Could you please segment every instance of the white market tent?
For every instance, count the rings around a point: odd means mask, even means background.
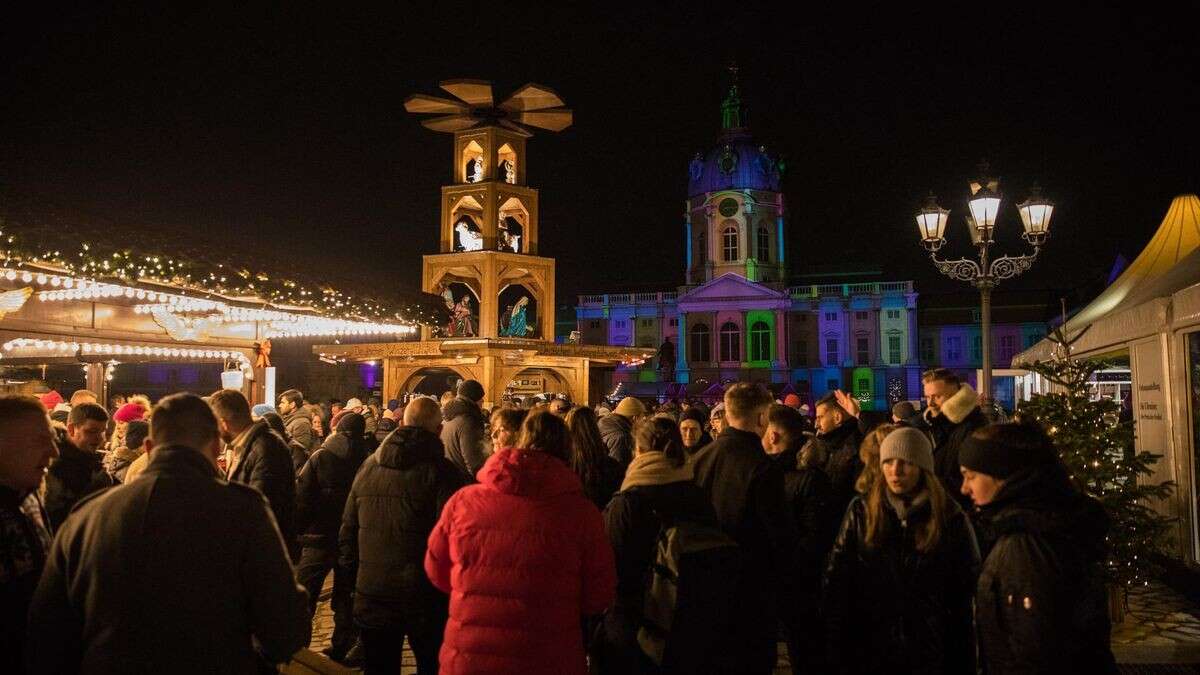
[[[1076,358],[1127,352],[1133,381],[1133,402],[1137,449],[1163,455],[1150,481],[1174,480],[1178,487],[1168,502],[1156,506],[1164,513],[1179,517],[1180,556],[1193,562],[1200,560],[1200,532],[1197,528],[1197,474],[1196,467],[1197,431],[1194,427],[1198,403],[1193,395],[1200,383],[1191,381],[1190,370],[1200,369],[1200,363],[1191,363],[1200,343],[1200,197],[1194,194],[1176,196],[1157,231],[1139,255],[1113,283],[1063,325],[1063,335],[1075,340],[1071,351]],[[1014,357],[1014,363],[1029,363],[1050,358],[1056,345],[1046,339]],[[1047,388],[1041,380],[1030,383],[1034,390]]]

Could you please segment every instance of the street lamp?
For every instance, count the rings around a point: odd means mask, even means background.
[[[981,317],[982,379],[979,392],[982,399],[990,399],[992,394],[991,320],[991,291],[1000,280],[1012,278],[1030,269],[1040,250],[1048,238],[1050,222],[1054,209],[1054,204],[1041,196],[1039,188],[1033,186],[1029,199],[1017,205],[1024,231],[1021,237],[1034,248],[1031,255],[1005,256],[991,260],[990,249],[994,242],[994,231],[1002,199],[998,179],[990,176],[987,163],[979,165],[980,177],[970,183],[971,195],[968,200],[968,213],[965,218],[972,242],[978,250],[978,259],[941,260],[935,254],[945,243],[944,235],[949,211],[940,207],[931,192],[925,204],[915,215],[922,242],[938,270],[950,278],[969,282],[979,290],[981,298]]]

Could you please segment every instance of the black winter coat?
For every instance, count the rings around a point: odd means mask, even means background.
[[[1058,467],[1038,467],[1009,478],[992,503],[982,508],[981,515],[998,538],[984,564],[977,587],[976,606],[981,655],[988,675],[1009,675],[1021,673],[1113,674],[1117,672],[1110,646],[1110,625],[1102,566],[1106,556],[1105,538],[1110,522],[1100,503],[1069,488],[1066,477]]]
[[[652,670],[648,660],[643,658],[637,640],[637,632],[642,623],[644,594],[657,549],[657,539],[664,522],[691,521],[717,526],[716,516],[708,496],[692,480],[664,484],[636,486],[617,493],[604,511],[605,529],[614,552],[617,576],[616,600],[604,617],[598,657],[606,673],[648,672]]]
[[[962,477],[959,456],[961,448],[966,439],[976,430],[988,424],[986,417],[977,406],[960,422],[954,423],[944,414],[923,419],[925,423],[923,428],[930,434],[933,440],[933,451],[935,463],[935,473],[941,480],[948,494],[956,498],[965,511],[970,512],[973,508],[970,498],[961,493]]]
[[[308,459],[301,470],[297,482],[296,525],[301,545],[335,551],[338,547],[338,536],[346,501],[356,474],[367,455],[361,439],[351,439],[345,433],[336,432],[326,438],[323,444]]]
[[[824,471],[831,483],[830,507],[836,514],[836,519],[839,524],[849,502],[857,495],[855,484],[863,469],[863,464],[859,456],[859,448],[864,437],[858,419],[850,418],[841,425],[827,434],[818,434],[809,442],[821,447],[826,457]]]
[[[356,574],[354,613],[357,624],[370,627],[388,627],[402,622],[444,620],[448,610],[448,597],[429,582],[424,569],[427,541],[447,500],[467,482],[461,471],[445,457],[442,444],[437,436],[419,427],[403,426],[394,431],[377,451],[366,459],[354,481],[345,507],[339,538],[341,565]]]
[[[782,580],[786,600],[781,604],[782,614],[793,616],[799,613],[813,613],[819,601],[820,583],[826,557],[832,545],[841,517],[832,504],[832,485],[821,467],[812,466],[803,468],[799,466],[799,452],[795,449],[785,451],[774,458],[783,471],[785,502],[790,511],[795,529],[793,536],[793,548],[788,569]]]
[[[161,446],[154,449],[150,463],[137,480],[86,498],[57,534],[31,606],[27,662],[31,673],[119,673],[124,674],[259,673],[257,651],[273,662],[285,662],[311,639],[311,624],[304,590],[297,585],[282,540],[261,493],[219,478],[211,461],[198,451],[184,447]]]
[[[826,569],[822,606],[832,672],[871,674],[889,672],[936,675],[971,675],[976,672],[971,603],[979,567],[979,557],[971,523],[954,500],[946,499],[948,512],[939,542],[933,552],[921,553],[915,547],[916,531],[933,513],[928,502],[916,506],[903,523],[888,500],[884,503],[881,541],[871,549],[866,544],[866,507],[862,497],[850,502]]]
[[[600,418],[597,423],[601,437],[608,449],[608,455],[621,464],[622,469],[628,466],[633,459],[634,451],[634,442],[632,436],[632,421],[624,416],[613,413]]]
[[[486,459],[485,451],[486,443],[486,420],[478,404],[464,397],[459,396],[447,404],[443,412],[444,422],[440,438],[444,447],[445,457],[458,467],[468,483],[476,483],[476,475],[483,466]]]
[[[59,455],[48,468],[45,480],[44,506],[50,521],[52,531],[57,532],[77,502],[85,496],[114,485],[115,481],[104,468],[102,456],[98,453],[85,452],[74,445],[66,436],[62,429],[58,429],[57,447]]]
[[[270,429],[269,425],[264,419],[253,424],[246,438],[244,447],[237,449],[241,454],[229,474],[228,479],[232,482],[238,482],[255,488],[266,497],[281,533],[290,550],[294,551],[296,536],[295,521],[296,491],[296,480],[291,451],[284,439]]]
[[[18,492],[9,487],[0,485],[0,673],[24,673],[23,655],[29,606],[47,558],[52,539],[48,526],[48,519],[36,494],[28,492]]]

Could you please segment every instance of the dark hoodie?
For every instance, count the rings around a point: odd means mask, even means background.
[[[463,396],[459,396],[447,404],[443,412],[444,423],[441,436],[446,458],[459,468],[469,482],[473,483],[486,458],[484,452],[486,419],[477,403]]]
[[[447,598],[430,584],[422,570],[427,540],[446,502],[465,482],[461,472],[443,456],[443,447],[437,436],[421,427],[405,426],[394,431],[378,449],[364,461],[347,498],[339,538],[342,565],[356,574],[354,613],[357,624],[370,627],[385,627],[411,620],[446,618]]]
[[[326,549],[337,549],[338,534],[346,501],[357,471],[367,455],[363,439],[364,421],[361,416],[352,414],[340,422],[337,432],[328,436],[322,446],[309,457],[300,472],[297,481],[296,529],[300,534],[300,543],[305,546]]]
[[[1107,555],[1105,539],[1111,522],[1098,501],[1074,491],[1060,465],[1034,467],[1010,477],[992,502],[981,508],[981,516],[996,540],[982,568],[977,588],[976,615],[982,657],[989,675],[1020,673],[1107,674],[1117,672],[1110,644],[1110,624],[1102,567]]]
[[[826,457],[824,471],[831,483],[830,508],[839,522],[849,503],[857,494],[855,484],[864,467],[859,455],[859,448],[863,439],[863,435],[858,418],[848,418],[844,423],[826,434],[818,434],[809,442],[822,446]]]
[[[103,467],[103,457],[98,453],[82,451],[70,441],[64,429],[58,428],[56,443],[59,455],[48,468],[45,480],[44,507],[50,521],[52,532],[59,529],[77,502],[89,494],[116,484]]]

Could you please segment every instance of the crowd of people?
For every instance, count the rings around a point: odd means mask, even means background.
[[[687,401],[650,407],[634,397],[589,409],[558,398],[530,409],[505,404],[486,411],[484,387],[469,379],[441,399],[308,402],[296,389],[255,407],[238,391],[113,400],[107,410],[90,391],[75,392],[70,401],[0,396],[0,672],[264,672],[309,645],[318,597],[331,573],[334,629],[327,657],[375,673],[399,673],[406,638],[423,673],[772,673],[783,641],[795,673],[1115,673],[1102,569],[1108,520],[1100,504],[1074,485],[1046,433],[1031,421],[988,422],[971,387],[947,369],[924,373],[924,410],[902,401],[886,423],[871,426],[854,398],[839,391],[816,402],[812,415],[795,395],[778,402],[760,384],[734,383],[714,408]]]

